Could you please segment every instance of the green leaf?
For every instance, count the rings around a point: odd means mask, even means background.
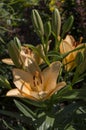
[[[6,77],[0,75],[0,85],[5,87],[9,89],[11,89],[10,83],[9,82],[6,78]]]
[[[44,115],[37,120],[36,121],[37,126],[37,130],[52,130],[52,129],[54,122],[54,118],[52,117],[50,117],[45,114],[46,115]]]
[[[29,100],[25,99],[20,99],[23,101],[26,103],[27,103],[36,107],[41,108],[46,108],[46,106],[44,102],[38,102],[34,101],[27,99]]]
[[[78,52],[76,57],[75,61],[77,64],[78,65],[79,65],[83,62],[84,58],[84,56],[82,52]]]
[[[35,113],[28,108],[27,106],[22,103],[18,101],[14,100],[15,103],[18,109],[27,117],[29,117],[33,120],[35,120]]]
[[[0,40],[4,45],[5,43],[5,42],[0,36]]]
[[[84,52],[80,52],[77,54],[76,61],[78,66],[76,67],[75,73],[74,73],[74,77],[73,77],[72,84],[74,84],[80,81],[80,80],[83,80],[84,77],[86,76],[86,47],[85,47]],[[85,46],[85,45],[84,45]]]
[[[11,125],[10,127],[4,119],[3,121],[4,125],[10,130],[14,130],[14,127],[13,129]]]
[[[66,130],[65,127],[66,129],[68,125],[69,127],[72,121],[74,111],[77,110],[78,106],[78,104],[76,103],[72,103],[66,106],[63,107],[65,108],[63,108],[55,114],[55,117],[54,128],[57,128],[61,130]]]
[[[27,130],[25,128],[21,126],[21,124],[18,125],[20,126],[13,127],[15,126],[12,126],[9,124],[4,120],[3,121],[4,125],[10,130]]]
[[[7,116],[13,119],[13,118],[18,119],[25,123],[26,124],[30,123],[31,125],[32,121],[33,120],[29,117],[27,117],[19,112],[18,113],[16,112],[12,112],[5,110],[0,110],[0,114],[3,115]],[[34,124],[32,124],[32,125],[33,125]]]
[[[74,100],[75,98],[75,100],[79,99],[86,100],[86,89],[72,89],[74,90],[69,90],[64,92],[63,90],[61,94],[61,91],[60,94],[57,95],[57,98],[60,99],[70,100]]]

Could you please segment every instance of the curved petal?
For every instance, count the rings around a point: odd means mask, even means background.
[[[76,44],[76,42],[72,35],[67,35],[65,39],[63,40],[67,42],[72,46],[75,46]]]
[[[41,100],[38,93],[34,91],[31,91],[27,94],[23,92],[21,92],[22,96],[33,100],[37,101]]]
[[[57,79],[58,77],[61,66],[61,62],[59,61],[57,61],[52,63],[51,62],[50,66],[43,70],[42,75],[43,73],[44,83],[44,91],[51,91],[55,88]]]
[[[59,91],[61,89],[66,86],[66,83],[65,82],[61,82],[57,84],[53,90],[49,91],[45,98],[45,100],[50,98],[54,93]]]
[[[37,70],[40,74],[41,72],[41,71],[37,63],[30,58],[28,58],[27,63],[28,61],[27,71],[31,73],[32,73],[33,76],[34,74]]]
[[[77,53],[73,52],[71,53],[63,59],[63,63],[68,65],[65,66],[65,68],[67,71],[74,67],[75,67],[75,63],[74,62],[76,55],[76,54]],[[60,46],[60,52],[63,54],[68,52],[74,49],[75,48],[68,43],[70,42],[63,41]]]
[[[13,61],[9,58],[5,58],[7,59],[2,59],[2,62],[9,65],[14,65]]]
[[[70,43],[66,41],[63,40],[60,45],[60,53],[63,54],[68,52],[74,49],[74,47],[70,45]]]
[[[7,92],[6,96],[11,96],[22,97],[22,96],[19,90],[17,89],[12,89]]]
[[[68,71],[77,65],[76,64],[74,61],[76,56],[75,52],[70,53],[67,57],[66,56],[63,60],[64,65],[65,63],[65,69]]]
[[[33,89],[32,88],[30,88],[34,86],[33,81],[33,76],[29,71],[29,73],[24,71],[20,69],[13,69],[14,83],[18,89],[20,89],[25,86],[27,87],[25,88],[28,88],[29,90]],[[26,85],[26,84],[27,84],[28,85]]]
[[[32,100],[38,101],[39,99],[39,97],[37,93],[33,91],[30,92],[30,90],[28,94],[21,91],[22,90],[15,89],[11,89],[13,90],[8,91],[6,95],[6,96],[10,96],[21,97],[28,98]]]

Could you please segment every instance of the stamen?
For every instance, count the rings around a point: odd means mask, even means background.
[[[37,90],[38,91],[42,90],[42,79],[40,73],[37,71],[36,71],[33,77],[33,82],[34,86]]]
[[[36,87],[35,78],[35,74],[33,77],[33,81],[34,87]]]

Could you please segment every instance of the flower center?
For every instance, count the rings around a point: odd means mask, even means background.
[[[36,71],[33,77],[33,81],[34,87],[36,91],[41,92],[42,90],[43,83],[42,82],[42,77],[38,71]]]
[[[40,94],[38,94],[40,98],[41,99],[42,99],[46,96],[46,92],[42,91],[40,92],[38,93]]]

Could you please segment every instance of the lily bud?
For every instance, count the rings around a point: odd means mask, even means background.
[[[12,41],[8,44],[8,51],[11,58],[16,66],[16,67],[21,68],[23,67],[23,63],[22,58],[20,54],[20,51],[17,45]]]
[[[37,10],[33,9],[35,10],[32,10],[32,19],[35,30],[39,37],[43,37],[44,33],[44,29],[42,20]]]
[[[61,19],[60,14],[57,8],[55,8],[52,15],[52,30],[54,34],[58,37],[60,33],[61,25]]]
[[[16,37],[15,36],[14,41],[16,44],[19,50],[21,51],[21,44],[20,40]]]
[[[70,30],[72,26],[74,21],[74,17],[71,15],[63,25],[62,28],[62,37]]]

